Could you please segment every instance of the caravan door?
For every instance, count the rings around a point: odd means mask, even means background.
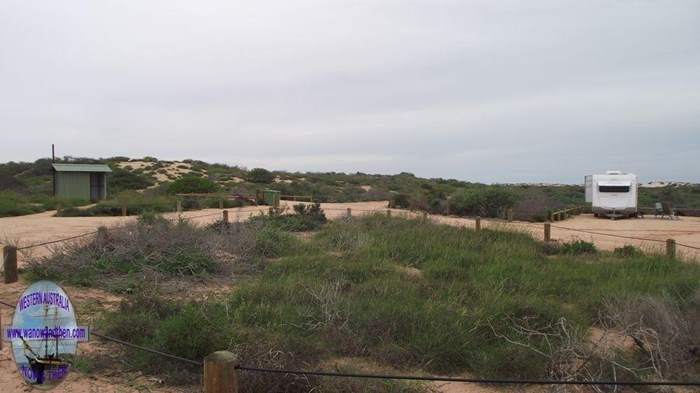
[[[590,203],[594,202],[593,201],[593,182],[592,175],[587,175],[584,182],[585,184],[585,202]]]

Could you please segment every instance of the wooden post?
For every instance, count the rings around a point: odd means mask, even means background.
[[[352,213],[351,208],[347,208],[347,213],[346,211],[347,218],[351,218],[352,217]]]
[[[545,242],[549,242],[551,239],[551,225],[549,222],[545,222],[544,225],[544,240]]]
[[[97,228],[96,238],[95,236],[95,238],[98,243],[102,243],[106,241],[107,239],[107,228],[103,226],[101,226]]]
[[[387,215],[387,217],[391,217],[392,213],[390,209],[387,209],[386,213]]]
[[[18,281],[17,264],[17,248],[10,245],[6,245],[3,250],[4,281],[6,284],[13,283]]]
[[[475,231],[477,231],[477,232],[481,230],[481,220],[480,216],[476,216],[475,221]]]
[[[224,201],[225,200],[221,199],[219,201],[219,209],[223,209],[224,207]]]
[[[126,206],[122,206],[121,210],[122,216],[127,216],[128,214],[128,210]]]
[[[177,211],[178,213],[182,213],[182,203],[181,199],[178,198],[177,201]]]
[[[236,369],[237,358],[233,353],[226,351],[217,351],[205,357],[204,362],[204,393],[238,393],[238,379]]]
[[[674,259],[676,255],[676,241],[673,239],[667,239],[666,242],[666,251],[667,257]]]
[[[229,214],[228,210],[223,210],[222,215],[222,219],[224,224],[228,224],[229,222]]]
[[[512,222],[513,220],[513,210],[512,208],[508,208],[506,211],[507,220],[508,222]]]

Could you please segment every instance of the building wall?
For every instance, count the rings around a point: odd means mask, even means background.
[[[73,198],[77,199],[90,200],[90,172],[56,172],[56,196],[63,198]]]

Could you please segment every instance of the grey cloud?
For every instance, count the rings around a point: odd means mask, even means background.
[[[353,1],[237,2],[227,1],[73,2],[69,4],[11,0],[0,4],[0,112],[3,140],[0,160],[27,160],[46,155],[49,143],[56,142],[62,154],[94,156],[124,155],[198,159],[274,169],[394,173],[406,170],[425,176],[492,182],[517,181],[580,181],[583,174],[613,168],[639,172],[643,180],[660,179],[698,181],[700,102],[700,3],[691,0],[607,1]]]

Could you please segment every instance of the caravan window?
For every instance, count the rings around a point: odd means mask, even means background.
[[[610,185],[604,186],[603,185],[599,186],[599,192],[620,193],[625,193],[630,191],[630,186],[625,186],[619,185],[621,186],[614,186]]]

